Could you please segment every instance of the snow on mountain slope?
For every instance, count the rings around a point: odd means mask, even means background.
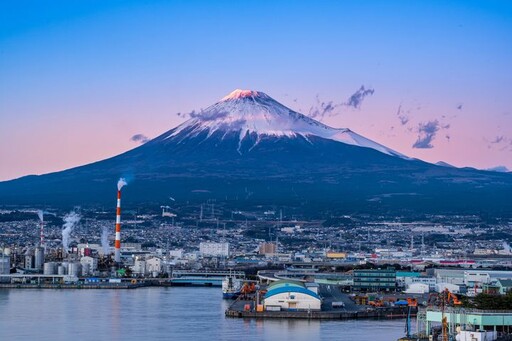
[[[346,128],[333,128],[288,108],[281,104],[262,92],[249,90],[241,90],[237,89],[217,103],[198,113],[194,112],[190,114],[190,119],[169,132],[165,139],[193,137],[207,131],[209,137],[216,132],[222,132],[224,137],[229,133],[238,133],[240,144],[248,136],[256,134],[257,138],[255,145],[259,144],[260,139],[266,137],[302,137],[309,141],[310,137],[315,136],[361,147],[371,148],[388,155],[396,156],[406,159],[410,159],[404,155],[360,135]],[[181,136],[181,132],[187,132],[185,137]]]

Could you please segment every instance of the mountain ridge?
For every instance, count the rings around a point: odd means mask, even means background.
[[[509,198],[512,194],[512,174],[437,166],[423,161],[383,152],[375,148],[346,143],[324,136],[312,134],[310,119],[283,106],[259,92],[239,92],[213,105],[185,122],[138,147],[108,159],[58,172],[37,176],[29,176],[0,183],[0,204],[19,204],[94,205],[110,203],[118,178],[124,177],[132,181],[122,190],[127,192],[123,200],[128,205],[163,203],[171,196],[183,202],[203,202],[209,198],[230,202],[236,207],[265,204],[296,206],[310,211],[355,210],[366,210],[370,212],[414,210],[424,212],[472,212],[480,210],[491,212],[511,212],[512,208]],[[286,115],[285,133],[296,127],[293,118],[299,119],[300,134],[285,134],[274,129],[276,113]],[[256,116],[264,119],[253,126],[237,125],[244,114],[254,114],[253,108],[258,109]],[[319,123],[320,131],[336,130]]]

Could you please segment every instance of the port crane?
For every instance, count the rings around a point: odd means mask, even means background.
[[[405,325],[406,336],[407,338],[411,338],[412,337],[411,328],[411,315],[413,308],[417,307],[417,299],[413,298],[407,298],[407,304],[408,308],[407,310],[406,327]]]
[[[455,294],[454,294],[447,288],[441,292],[429,295],[428,304],[430,306],[436,306],[440,308],[442,313],[441,326],[442,337],[442,341],[449,341],[449,335],[448,320],[446,314],[445,316],[445,311],[446,307],[456,307],[462,305],[462,303]]]

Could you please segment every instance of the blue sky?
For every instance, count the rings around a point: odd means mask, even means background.
[[[442,160],[455,165],[487,168],[503,164],[512,170],[512,111],[509,98],[512,87],[512,2],[502,1],[258,1],[249,2],[227,1],[11,1],[0,3],[0,156],[5,162],[0,171],[0,180],[64,169],[115,155],[136,146],[129,138],[137,133],[153,137],[179,124],[184,119],[175,114],[205,108],[236,88],[261,90],[286,105],[307,114],[324,102],[343,103],[362,86],[375,90],[356,108],[341,106],[332,115],[322,118],[323,122],[335,127],[346,127],[403,153],[432,162]]]

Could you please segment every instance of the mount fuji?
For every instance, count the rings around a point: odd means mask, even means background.
[[[372,148],[385,154],[405,158],[405,156],[384,146],[372,141],[345,128],[339,129],[332,128],[306,116],[289,109],[262,92],[238,89],[224,97],[221,101],[198,113],[193,113],[192,118],[175,129],[171,130],[166,138],[174,140],[193,138],[204,132],[208,133],[206,139],[218,132],[222,134],[222,139],[231,134],[237,134],[239,142],[238,149],[239,154],[245,141],[251,144],[249,151],[258,145],[262,140],[270,138],[302,138],[309,142],[311,137],[318,137],[361,147]]]
[[[481,171],[438,166],[411,158],[345,128],[332,128],[284,106],[262,92],[249,90],[235,90],[215,104],[198,112],[192,112],[185,122],[138,147],[115,157],[59,172],[36,176],[29,176],[0,183],[0,204],[41,204],[66,205],[101,204],[111,202],[112,192],[119,177],[131,179],[125,190],[124,203],[165,203],[171,195],[176,200],[202,202],[208,198],[230,202],[235,206],[271,204],[276,205],[300,206],[306,210],[391,211],[412,210],[424,212],[441,212],[510,211],[512,207],[509,199],[512,194],[512,174]]]

